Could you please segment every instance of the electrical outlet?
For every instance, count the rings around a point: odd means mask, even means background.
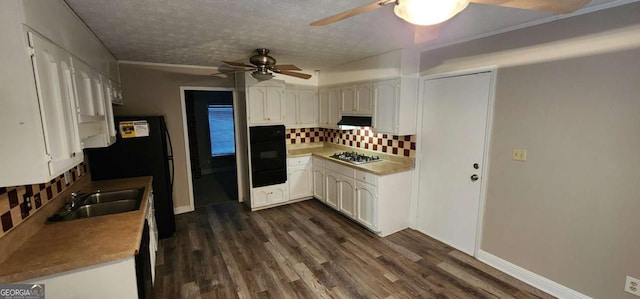
[[[512,160],[515,161],[526,161],[527,159],[527,151],[526,149],[518,148],[513,148],[512,151]]]
[[[29,211],[32,209],[31,197],[26,194],[24,194],[23,198],[23,202],[26,207],[27,207]]]
[[[640,296],[640,279],[635,278],[628,276],[627,276],[624,290],[627,292],[637,296]]]

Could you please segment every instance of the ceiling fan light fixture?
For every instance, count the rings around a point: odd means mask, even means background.
[[[271,72],[265,71],[255,70],[257,71],[252,72],[251,75],[254,78],[259,81],[264,81],[272,79],[274,76]]]
[[[397,4],[394,8],[394,13],[399,17],[412,24],[423,26],[438,24],[443,22],[451,18],[463,10],[468,6],[470,0],[398,0]]]

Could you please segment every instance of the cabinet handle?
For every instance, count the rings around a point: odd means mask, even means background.
[[[70,158],[74,158],[76,155],[75,151],[73,154],[72,152],[70,156],[72,157]]]

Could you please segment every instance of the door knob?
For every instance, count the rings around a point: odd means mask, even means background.
[[[477,181],[479,178],[480,177],[476,174],[474,174],[470,177],[471,181]]]

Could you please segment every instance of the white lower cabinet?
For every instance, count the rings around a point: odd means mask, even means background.
[[[339,196],[339,175],[329,170],[325,170],[325,184],[326,188],[325,197],[325,203],[331,207],[337,210],[339,209],[339,202],[338,204]]]
[[[325,195],[326,190],[325,185],[325,173],[324,160],[317,158],[312,158],[313,193],[313,197],[323,202],[327,201],[326,200]]]
[[[291,158],[287,159],[288,167],[289,200],[294,200],[313,197],[313,178],[311,157],[300,157],[298,158]]]
[[[377,186],[372,185],[357,181],[356,184],[356,220],[363,225],[373,230],[377,230]]]
[[[271,205],[285,202],[289,200],[289,196],[288,185],[287,183],[280,184],[254,188],[252,189],[251,204],[252,209],[263,207]]]
[[[356,218],[356,183],[354,179],[339,175],[339,180],[338,184],[339,194],[338,198],[339,208],[340,212],[352,218]]]
[[[39,278],[20,283],[39,284],[45,284],[45,293],[47,298],[117,298],[130,299],[138,298],[138,294],[136,270],[135,258],[133,256],[117,261],[84,268]]]
[[[408,171],[380,176],[330,161],[324,160],[324,186],[317,184],[314,177],[314,195],[324,203],[359,223],[380,236],[385,236],[403,229],[409,226],[412,171]],[[318,187],[324,189],[323,199],[316,195]],[[314,176],[319,169],[314,166]]]

